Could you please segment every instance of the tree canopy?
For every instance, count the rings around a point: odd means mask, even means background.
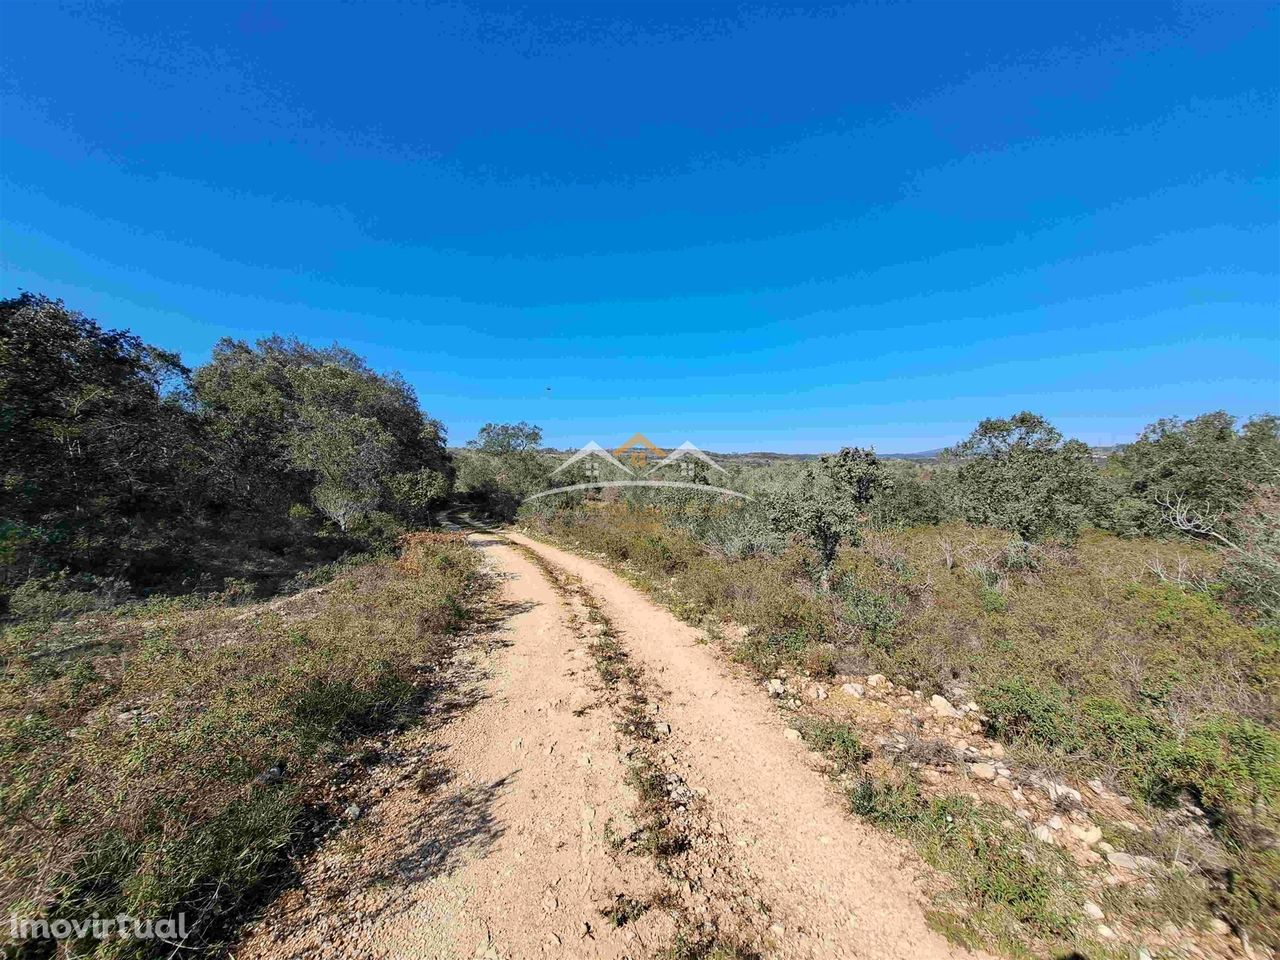
[[[1024,411],[1007,419],[983,419],[968,439],[950,449],[949,456],[957,462],[956,483],[960,511],[969,522],[1005,528],[1027,541],[1053,536],[1072,539],[1089,517],[1094,501],[1096,472],[1088,446],[1077,440],[1064,440],[1062,434],[1043,417]]]

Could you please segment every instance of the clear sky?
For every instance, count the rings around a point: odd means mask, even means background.
[[[672,4],[301,4],[30,5],[0,1],[0,295],[38,290],[201,363],[219,336],[254,338],[274,331],[355,347],[380,368],[399,368],[459,444],[487,420],[537,422],[555,446],[619,442],[639,429],[662,445],[689,440],[707,449],[813,451],[857,443],[896,453],[937,447],[965,435],[978,419],[1031,408],[1090,443],[1127,439],[1153,418],[1224,408],[1241,415],[1280,409],[1280,7],[1275,4],[949,3],[803,7]]]

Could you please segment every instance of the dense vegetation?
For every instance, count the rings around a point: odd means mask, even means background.
[[[990,735],[1010,745],[1024,762],[1059,776],[1098,777],[1142,799],[1152,809],[1203,809],[1214,847],[1204,863],[1211,908],[1256,943],[1279,944],[1280,735],[1276,707],[1280,694],[1280,563],[1276,491],[1280,446],[1276,418],[1259,417],[1240,427],[1225,413],[1158,423],[1102,464],[1039,417],[1023,414],[981,423],[970,438],[933,463],[881,462],[870,451],[848,450],[816,460],[740,471],[728,482],[755,495],[749,504],[688,492],[676,497],[635,492],[564,496],[525,512],[530,529],[617,562],[682,616],[721,636],[730,624],[741,629],[732,652],[767,678],[790,666],[819,677],[836,673],[882,673],[925,694],[971,695],[980,703]],[[1007,830],[976,810],[966,812],[971,840],[952,848],[959,807],[926,801],[904,769],[887,779],[868,777],[850,799],[855,811],[913,837],[935,862],[961,871],[972,889],[1007,885],[1006,863],[974,853],[975,836],[1021,857]],[[1045,913],[1018,919],[1037,936],[1061,931]]]
[[[448,452],[442,426],[421,411],[409,385],[340,347],[316,348],[294,340],[220,341],[207,364],[188,371],[174,355],[88,320],[58,302],[26,293],[0,303],[0,605],[4,672],[0,695],[0,809],[4,810],[6,903],[45,916],[193,911],[208,938],[253,890],[276,875],[308,802],[308,786],[352,736],[410,713],[420,693],[415,672],[460,624],[477,574],[468,553],[446,536],[403,537],[445,506],[463,505],[605,555],[688,619],[727,637],[736,657],[762,672],[881,673],[926,693],[964,690],[980,702],[989,733],[1040,770],[1106,779],[1157,810],[1201,809],[1212,833],[1209,907],[1258,943],[1280,946],[1280,731],[1280,419],[1262,415],[1242,424],[1224,412],[1157,423],[1104,459],[1032,412],[983,421],[965,441],[928,462],[888,461],[853,447],[822,458],[730,461],[722,484],[751,495],[747,502],[690,490],[562,493],[520,506],[528,494],[589,479],[580,465],[557,474],[537,426],[489,424],[464,449]],[[961,807],[927,801],[903,769],[886,778],[866,775],[850,803],[859,813],[916,839],[945,865],[969,870],[973,896],[1028,888],[1043,872],[1033,863],[1006,877],[1007,863],[954,840]],[[833,728],[816,739],[852,771],[865,755],[854,736]],[[322,565],[342,558],[333,585],[274,607],[243,604],[320,582]],[[1020,836],[980,817],[969,821],[984,844],[1017,849]],[[1044,910],[1017,921],[1052,928]]]
[[[420,524],[449,491],[453,476],[440,425],[421,413],[411,389],[401,378],[373,373],[357,355],[339,347],[319,349],[274,336],[253,346],[229,339],[218,343],[208,364],[190,372],[172,355],[125,333],[108,331],[56,301],[27,293],[0,303],[0,471],[0,600],[27,606],[55,603],[47,594],[62,595],[70,605],[108,604],[141,592],[222,588],[229,577],[273,587],[307,565],[362,548],[386,546],[408,525]]]

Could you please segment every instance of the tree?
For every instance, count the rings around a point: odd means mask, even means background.
[[[376,509],[383,495],[383,485],[389,477],[396,453],[394,438],[379,422],[371,418],[340,412],[330,408],[307,405],[301,409],[297,426],[288,436],[292,458],[295,465],[314,474],[318,481],[312,492],[312,498],[318,508],[345,532],[352,523]]]
[[[458,490],[468,494],[490,514],[505,519],[513,518],[522,500],[531,494],[546,488],[552,465],[540,450],[542,439],[541,428],[524,422],[513,424],[486,423],[458,459]]]
[[[392,476],[387,483],[396,513],[415,523],[430,525],[432,521],[431,510],[442,505],[451,491],[450,477],[427,467],[419,470],[400,473]]]
[[[409,504],[391,485],[392,476],[425,471],[441,476],[447,488],[454,474],[439,422],[423,416],[411,387],[398,375],[372,371],[361,357],[337,345],[318,349],[291,338],[269,337],[253,346],[227,338],[216,344],[211,361],[194,373],[194,395],[214,431],[233,451],[236,473],[246,497],[272,517],[284,517],[292,504],[309,499],[345,532],[354,522],[384,506],[400,514],[401,519],[422,521],[421,503]]]
[[[946,515],[944,496],[946,476],[935,467],[926,467],[904,460],[886,461],[883,481],[870,509],[875,525],[882,528],[896,526],[902,527],[939,524]]]
[[[1138,532],[1156,535],[1166,530],[1170,512],[1180,509],[1196,514],[1200,522],[1230,536],[1235,519],[1261,486],[1273,486],[1280,471],[1280,418],[1266,414],[1251,419],[1237,431],[1236,418],[1220,410],[1188,420],[1162,419],[1148,426],[1135,442],[1114,453],[1108,465],[1108,479],[1115,493],[1109,524],[1122,532]]]
[[[180,539],[222,479],[216,448],[204,434],[199,419],[182,400],[188,372],[176,355],[151,346],[125,332],[106,330],[58,300],[27,293],[0,302],[0,515],[9,580],[63,567],[131,575],[149,552]]]
[[[865,510],[872,501],[881,483],[881,464],[873,451],[856,448],[843,448],[838,454],[823,456],[817,463],[806,466],[792,490],[768,496],[765,509],[775,530],[801,536],[817,552],[819,588],[825,593],[829,588],[831,569],[842,544],[857,545],[860,541]]]
[[[958,464],[955,480],[960,512],[971,522],[1004,528],[1029,541],[1054,536],[1072,540],[1091,513],[1095,502],[1096,472],[1088,446],[1077,440],[1063,440],[1062,434],[1041,416],[1022,411],[1009,419],[983,419],[970,437],[947,452]]]

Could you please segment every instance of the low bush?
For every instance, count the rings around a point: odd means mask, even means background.
[[[86,574],[70,575],[65,571],[25,581],[10,594],[8,599],[9,611],[15,617],[31,620],[52,620],[115,606],[127,598],[131,592],[128,583],[116,578],[107,578]]]
[[[1071,548],[1029,543],[1006,532],[956,523],[867,533],[861,546],[839,553],[825,593],[813,581],[814,562],[798,544],[737,559],[699,541],[655,504],[584,504],[570,510],[552,511],[532,520],[540,532],[605,554],[691,623],[734,621],[745,629],[735,655],[765,674],[785,664],[818,675],[843,665],[844,671],[881,672],[927,693],[969,688],[981,705],[989,734],[1078,779],[1101,775],[1154,805],[1171,805],[1184,796],[1208,812],[1221,862],[1219,912],[1266,943],[1268,896],[1280,772],[1275,722],[1280,670],[1275,632],[1231,605],[1230,592],[1217,587],[1224,558],[1204,546],[1178,541],[1127,539],[1084,528]],[[855,790],[854,808],[901,831],[929,821],[910,785],[875,783]],[[843,750],[844,733],[821,729],[811,732],[823,749]],[[1018,900],[1002,879],[990,879],[991,888],[972,895]],[[1035,921],[1048,931],[1061,913],[1054,908]],[[1000,915],[1017,919],[1017,903],[1006,903]],[[976,839],[965,849],[981,851],[986,840]],[[850,757],[857,755],[856,737],[848,743]],[[962,857],[957,869],[973,870]]]
[[[955,884],[953,910],[946,915],[946,925],[970,943],[993,943],[1015,948],[1026,941],[1028,934],[1035,940],[1059,948],[1066,946],[1078,901],[1076,874],[1062,852],[1048,845],[1034,842],[1021,829],[1007,824],[1003,810],[981,807],[966,797],[947,796],[925,797],[912,778],[897,768],[888,777],[861,776],[848,792],[852,812],[913,841],[928,862],[945,871]]]
[[[803,734],[806,740],[815,748],[825,753],[844,767],[853,767],[866,761],[871,755],[870,750],[861,743],[854,730],[846,724],[824,719],[814,721],[806,725]]]
[[[980,692],[979,701],[988,720],[987,725],[990,735],[1007,743],[1025,739],[1046,747],[1069,750],[1074,747],[1073,733],[1061,690],[1051,686],[1037,686],[1021,678],[1015,677],[998,681]]]

